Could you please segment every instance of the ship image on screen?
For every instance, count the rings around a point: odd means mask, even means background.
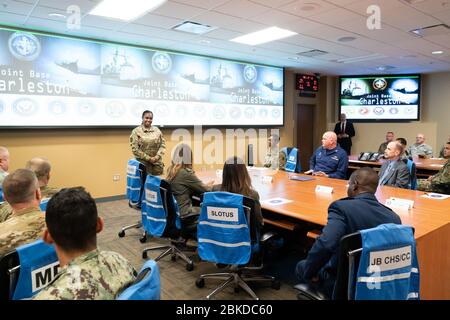
[[[420,75],[374,75],[372,76],[344,76],[340,77],[340,113],[345,113],[348,119],[359,121],[390,121],[419,120],[420,112]]]
[[[141,123],[142,111],[149,110],[155,114],[153,125],[169,127],[189,127],[194,125],[239,127],[244,126],[284,126],[284,72],[283,68],[166,51],[102,41],[96,41],[41,32],[31,32],[4,27],[0,32],[0,128],[19,128],[24,126],[34,128],[87,127],[134,127]]]

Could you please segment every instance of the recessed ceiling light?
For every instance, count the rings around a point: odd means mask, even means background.
[[[321,8],[321,5],[320,5],[316,3],[304,3],[297,7],[296,5],[295,10],[298,11],[312,11]]]
[[[439,50],[437,51],[433,51],[432,54],[435,55],[439,55],[444,53],[444,51]]]
[[[293,57],[288,57],[289,60],[299,61],[300,59],[300,57],[296,56],[291,56]]]
[[[379,66],[375,68],[375,69],[379,71],[383,71],[392,69],[396,68],[393,66],[387,65],[385,66]]]
[[[285,29],[280,28],[273,26],[275,27],[271,27],[255,32],[251,33],[231,39],[229,40],[231,41],[251,45],[256,45],[269,42],[280,39],[292,36],[298,33]]]
[[[125,1],[109,0],[103,0],[88,13],[94,15],[121,20],[130,21],[135,19],[158,7],[163,4],[167,0],[129,0]]]
[[[208,25],[202,24],[195,22],[189,21],[185,21],[177,25],[172,28],[174,30],[179,31],[196,34],[204,34],[213,30],[217,28],[218,27],[213,27]]]
[[[350,42],[356,40],[356,37],[350,36],[343,36],[345,37],[341,37],[337,39],[337,41],[342,42]]]
[[[203,39],[198,42],[201,44],[210,44],[211,42],[211,41]]]
[[[66,17],[66,15],[58,13],[49,13],[48,16],[52,18],[65,19]]]

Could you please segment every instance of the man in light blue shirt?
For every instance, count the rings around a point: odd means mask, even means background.
[[[322,146],[317,149],[310,159],[310,170],[304,173],[308,174],[311,173],[314,175],[327,177],[341,179],[346,179],[348,164],[348,155],[341,147],[337,145],[337,136],[332,130],[324,133],[322,140]]]

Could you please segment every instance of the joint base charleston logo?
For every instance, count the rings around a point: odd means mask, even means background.
[[[17,59],[23,61],[32,61],[36,59],[40,55],[41,49],[41,45],[37,37],[31,34],[18,32],[12,34],[9,38],[8,43],[8,47],[11,54]]]

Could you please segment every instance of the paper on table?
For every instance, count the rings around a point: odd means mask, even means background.
[[[432,199],[437,199],[441,200],[446,199],[450,197],[450,195],[441,194],[437,193],[425,193],[425,194],[420,197],[422,197]]]
[[[430,164],[430,166],[437,167],[443,167],[443,164]]]
[[[270,205],[280,205],[288,203],[293,202],[293,200],[291,200],[283,198],[270,198],[272,199],[268,199],[261,201],[261,204]]]

